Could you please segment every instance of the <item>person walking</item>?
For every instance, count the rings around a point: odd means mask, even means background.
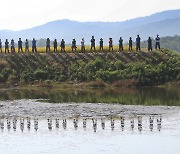
[[[149,37],[147,43],[148,41],[148,51],[152,51],[152,41],[151,37]]]
[[[51,39],[47,38],[46,45],[46,52],[48,52],[49,51],[50,53],[50,40]]]
[[[6,39],[5,44],[5,53],[8,52],[9,54],[9,44],[8,39]]]
[[[100,45],[100,51],[103,51],[103,39],[101,38],[99,43]]]
[[[109,51],[113,51],[113,42],[112,38],[109,38]]]
[[[25,44],[25,52],[29,52],[29,44],[28,39],[26,39]]]
[[[22,46],[22,42],[21,38],[19,38],[18,45],[18,54],[20,51],[23,52]]]
[[[160,51],[160,38],[158,34],[155,40],[156,41],[155,48],[157,51],[157,47]]]
[[[12,53],[15,52],[15,44],[13,38],[11,41],[11,51]]]
[[[132,51],[132,47],[133,41],[132,43],[132,38],[130,36],[129,43],[129,51]]]
[[[119,51],[123,51],[123,41],[122,37],[120,37],[119,42]]]
[[[136,42],[136,51],[141,51],[140,43],[141,41],[141,37],[140,39],[139,35],[137,35]]]
[[[37,52],[36,42],[35,38],[33,38],[32,43],[32,52]]]
[[[54,52],[57,52],[57,39],[54,39],[53,46],[54,44]]]
[[[91,44],[91,48],[90,50],[91,52],[93,48],[95,52],[96,51],[95,44],[95,39],[93,35],[91,41],[90,39]]]
[[[81,52],[83,52],[84,54],[85,50],[85,42],[84,38],[82,38],[81,43]]]
[[[62,39],[60,47],[61,47],[61,52],[64,51],[65,53],[65,43],[64,39]]]

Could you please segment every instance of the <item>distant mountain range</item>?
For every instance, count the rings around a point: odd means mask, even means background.
[[[130,36],[134,39],[138,33],[142,39],[147,39],[148,35],[149,36],[155,37],[158,33],[161,37],[165,36],[169,36],[180,35],[180,10],[170,10],[154,14],[150,16],[143,17],[125,21],[121,22],[80,22],[67,20],[63,20],[53,21],[43,25],[20,31],[0,30],[0,37],[3,41],[3,43],[6,38],[13,39],[17,40],[20,36],[23,40],[27,38],[30,39],[35,38],[37,39],[50,37],[48,38],[52,39],[56,38],[59,40],[63,38],[66,40],[66,43],[71,43],[72,38],[76,38],[78,43],[84,37],[87,45],[92,35],[98,40],[102,37],[107,42],[108,38],[111,37],[114,39],[115,44],[117,39],[122,36],[126,42]]]

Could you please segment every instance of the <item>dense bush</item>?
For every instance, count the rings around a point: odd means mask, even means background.
[[[0,77],[0,82],[4,82],[8,81],[13,82],[19,82],[32,83],[38,81],[57,81],[61,82],[68,81],[79,82],[100,81],[108,83],[113,83],[117,81],[127,81],[136,81],[135,83],[140,86],[146,86],[157,85],[165,83],[169,81],[180,80],[180,56],[176,53],[164,50],[164,53],[159,53],[155,60],[148,58],[134,62],[133,61],[125,62],[120,61],[116,57],[112,59],[108,58],[107,59],[108,55],[106,55],[106,58],[100,58],[98,57],[93,60],[90,60],[86,62],[79,60],[74,61],[68,60],[64,65],[49,60],[49,57],[42,56],[38,54],[37,57],[27,56],[29,58],[35,58],[30,61],[25,59],[21,62],[15,57],[10,57],[11,63],[4,62],[0,63],[1,68]],[[141,53],[136,53],[135,57],[137,58]]]

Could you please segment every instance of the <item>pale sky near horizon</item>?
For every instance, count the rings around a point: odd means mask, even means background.
[[[68,19],[78,21],[122,21],[134,18],[139,17],[150,15],[159,12],[167,10],[180,9],[180,0],[50,0],[0,0],[0,29],[19,30],[25,29],[44,24],[51,21],[64,19]]]

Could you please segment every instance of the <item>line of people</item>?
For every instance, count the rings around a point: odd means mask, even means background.
[[[8,39],[6,39],[5,44],[5,53],[14,52],[15,52],[15,43],[13,39],[11,40],[10,45],[10,51],[9,48],[9,44]],[[139,35],[137,35],[136,42],[136,51],[141,51],[141,39]],[[90,41],[91,43],[90,51],[94,50],[95,52],[96,50],[96,42],[94,37],[93,35]],[[156,51],[158,48],[160,51],[160,38],[158,34],[157,37],[155,39],[155,47]],[[22,38],[19,38],[18,43],[18,53],[21,52],[23,52],[23,43],[21,39]],[[65,41],[63,38],[60,43],[60,50],[61,52],[65,52]],[[49,38],[47,38],[46,43],[46,52],[49,52],[51,47],[51,45],[50,47],[51,42]],[[37,52],[36,42],[35,38],[33,38],[32,43],[32,52]],[[54,39],[53,43],[53,47],[54,47],[53,51],[56,52],[58,51],[58,44],[57,39]],[[152,51],[152,40],[150,36],[147,41],[148,45],[148,51]],[[119,51],[123,51],[123,40],[121,36],[118,42],[119,46]],[[71,45],[72,52],[75,51],[76,51],[77,47],[76,41],[74,38],[72,41],[72,47]],[[85,42],[84,38],[82,38],[81,43],[81,52],[85,52],[86,50],[85,46]],[[99,42],[99,47],[100,51],[103,51],[104,49],[104,42],[102,38],[101,38]],[[109,51],[113,51],[113,39],[111,38],[109,38]],[[25,52],[29,52],[29,42],[27,38],[25,41]],[[129,51],[132,51],[133,41],[131,37],[130,36],[129,43]],[[0,52],[2,52],[2,43],[0,38]]]

